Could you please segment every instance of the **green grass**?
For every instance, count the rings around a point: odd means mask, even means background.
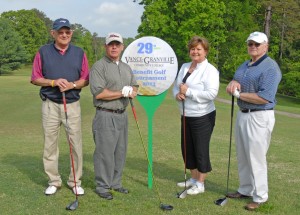
[[[283,95],[276,94],[276,99],[277,101],[276,110],[289,112],[292,113],[296,114],[300,114],[300,98],[295,98]],[[226,87],[228,83],[227,81],[222,80],[220,85],[220,89],[218,95],[219,98],[228,99],[230,99],[230,97],[226,92]]]
[[[250,214],[242,208],[249,200],[230,200],[224,207],[216,206],[213,202],[224,195],[226,191],[226,184],[229,138],[230,114],[230,105],[216,101],[217,111],[217,120],[211,143],[211,159],[213,170],[209,175],[206,182],[206,192],[196,196],[189,196],[184,199],[179,199],[174,196],[182,189],[176,187],[176,182],[184,180],[184,169],[180,149],[180,121],[179,114],[176,104],[169,91],[165,99],[156,112],[153,121],[153,170],[162,202],[173,205],[175,210],[168,212],[164,212],[159,209],[159,201],[155,189],[147,189],[147,163],[139,135],[130,107],[128,107],[129,119],[129,146],[122,184],[131,191],[127,196],[114,192],[114,200],[108,201],[99,198],[94,192],[93,152],[94,148],[91,129],[92,120],[95,112],[88,86],[81,93],[84,164],[84,171],[82,183],[86,193],[83,197],[79,197],[79,208],[72,214],[147,214]],[[41,102],[38,95],[39,87],[29,84],[31,67],[27,68],[6,76],[0,76],[1,97],[0,112],[0,143],[1,147],[0,160],[1,177],[0,184],[0,214],[67,214],[72,213],[65,210],[66,205],[75,200],[75,197],[67,187],[66,182],[69,170],[69,150],[65,134],[61,130],[60,145],[60,171],[64,183],[62,189],[53,196],[45,196],[43,192],[47,185],[47,178],[43,170],[42,158],[43,146],[41,120]],[[299,119],[276,114],[276,123],[268,156],[269,176],[269,202],[258,210],[255,214],[299,214],[300,181],[299,177],[300,123]],[[234,192],[238,185],[237,164],[235,156],[235,149],[233,140],[229,190]],[[145,111],[136,99],[135,102],[140,128],[146,145],[147,143],[147,119]],[[278,110],[290,110],[295,113],[300,113],[300,108],[296,100],[278,97]],[[230,99],[224,92],[225,84],[221,84],[220,97]]]

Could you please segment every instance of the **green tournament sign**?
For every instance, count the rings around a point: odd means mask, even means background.
[[[137,98],[145,110],[148,118],[148,157],[149,161],[148,174],[148,187],[152,189],[152,171],[151,173],[152,165],[152,120],[155,112],[165,97],[168,89],[171,86],[175,79],[177,74],[178,66],[177,58],[172,48],[164,41],[156,37],[148,36],[137,39],[132,42],[125,50],[122,57],[122,61],[129,64],[139,85],[138,96]]]
[[[134,41],[127,47],[122,56],[122,60],[131,66],[134,75],[140,87],[139,88],[138,94],[148,96],[158,95],[164,92],[171,86],[175,79],[177,73],[178,65],[176,56],[172,48],[164,41],[158,38],[148,36],[150,37],[143,37]]]

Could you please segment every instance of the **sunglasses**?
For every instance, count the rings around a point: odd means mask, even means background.
[[[247,47],[252,47],[254,45],[256,47],[258,47],[262,44],[258,43],[251,43],[251,42],[247,44],[249,46]]]

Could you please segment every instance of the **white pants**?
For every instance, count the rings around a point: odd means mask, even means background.
[[[236,146],[240,184],[238,192],[244,195],[253,196],[253,202],[266,202],[268,198],[268,186],[267,165],[267,161],[266,157],[269,146],[270,145],[271,135],[275,122],[274,110],[267,110],[265,111],[259,111],[247,113],[238,112],[235,129],[235,136]]]

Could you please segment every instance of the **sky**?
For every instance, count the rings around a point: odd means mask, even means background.
[[[42,12],[53,21],[58,18],[67,18],[72,24],[76,23],[81,25],[92,33],[96,33],[101,37],[105,37],[110,32],[115,32],[119,33],[126,38],[130,37],[134,38],[137,34],[137,29],[141,22],[141,17],[144,10],[142,5],[133,2],[133,0],[0,0],[1,7],[0,8],[0,13],[11,10],[15,11],[23,9],[29,10],[35,8]]]

